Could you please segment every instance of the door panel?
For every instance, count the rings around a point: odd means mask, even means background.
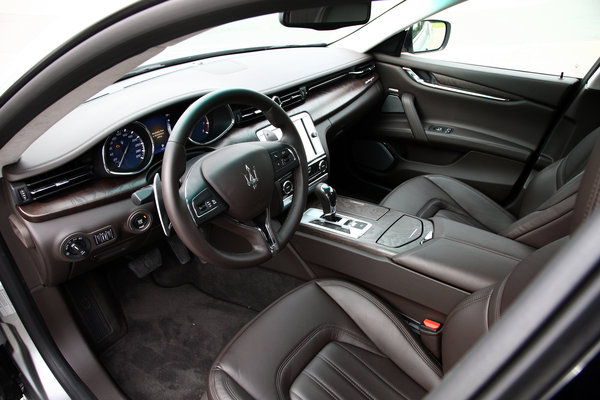
[[[353,169],[364,181],[391,189],[407,179],[420,174],[439,173],[463,180],[500,202],[509,195],[532,153],[536,150],[554,122],[561,100],[579,80],[571,78],[560,79],[551,76],[460,64],[419,59],[404,54],[400,57],[376,54],[377,68],[384,88],[389,94],[382,110],[354,135],[352,145]],[[543,166],[545,158],[541,157],[539,167]]]

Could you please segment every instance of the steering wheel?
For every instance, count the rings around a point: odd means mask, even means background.
[[[212,264],[232,268],[248,267],[267,261],[285,246],[297,228],[305,208],[308,189],[307,163],[298,131],[284,110],[267,96],[248,89],[227,89],[213,92],[202,97],[189,106],[177,122],[168,140],[164,155],[161,173],[162,183],[162,193],[165,209],[176,233],[183,242],[194,254]],[[218,107],[228,104],[245,104],[259,109],[273,126],[281,129],[283,136],[279,142],[252,142],[233,144],[208,153],[187,166],[185,146],[194,127],[201,117]],[[280,228],[275,232],[271,218],[270,204],[277,190],[275,182],[289,172],[293,174],[294,190],[293,200],[287,215]],[[246,239],[251,245],[251,251],[244,253],[235,253],[221,250],[212,245],[207,239],[203,225],[210,221]]]

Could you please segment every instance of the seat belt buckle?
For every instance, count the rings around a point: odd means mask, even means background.
[[[441,329],[441,323],[435,321],[430,319],[424,319],[422,323],[420,328],[423,330],[427,332],[436,333]]]

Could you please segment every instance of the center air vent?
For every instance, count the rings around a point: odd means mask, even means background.
[[[74,166],[66,166],[26,180],[22,182],[11,183],[15,200],[18,205],[26,204],[50,196],[91,180],[94,176],[90,166]]]
[[[301,87],[295,90],[279,93],[271,97],[272,99],[284,109],[289,109],[296,105],[304,102],[308,90],[304,87]],[[254,107],[241,107],[234,110],[236,121],[236,123],[243,123],[262,117],[262,112]]]

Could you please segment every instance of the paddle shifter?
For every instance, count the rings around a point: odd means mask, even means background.
[[[326,220],[335,222],[339,220],[339,218],[336,218],[336,211],[337,195],[335,189],[329,185],[325,183],[318,183],[315,189],[315,193],[320,200],[323,211],[323,215],[320,217]]]

